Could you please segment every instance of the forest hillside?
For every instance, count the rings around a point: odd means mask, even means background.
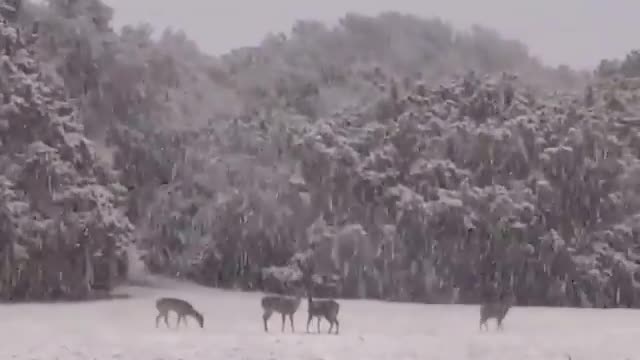
[[[0,0],[2,15],[0,86],[4,97],[0,126],[2,211],[0,221],[0,296],[7,300],[87,298],[108,290],[125,278],[138,255],[152,272],[192,279],[208,286],[285,292],[301,280],[303,269],[311,269],[317,295],[440,303],[477,301],[504,291],[514,291],[520,304],[611,307],[640,305],[637,238],[640,224],[638,108],[640,56],[634,51],[625,59],[604,61],[593,74],[578,73],[565,66],[552,69],[530,55],[525,45],[481,26],[462,32],[441,21],[388,12],[375,17],[347,14],[333,28],[314,21],[299,21],[288,34],[271,34],[255,47],[239,49],[218,57],[205,55],[182,32],[166,31],[155,39],[149,25],[128,26],[117,32],[112,27],[113,10],[99,0],[49,0],[43,4],[22,0]]]

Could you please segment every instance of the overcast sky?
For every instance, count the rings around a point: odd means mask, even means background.
[[[490,26],[506,36],[519,39],[526,43],[534,54],[553,65],[564,63],[579,67],[593,66],[603,57],[623,56],[631,48],[640,48],[640,0],[319,0],[119,0],[104,0],[116,10],[116,25],[146,22],[161,28],[169,26],[182,29],[206,51],[216,55],[239,46],[256,45],[268,31],[287,31],[296,19],[313,19],[332,22],[349,11],[372,15],[388,9],[428,17],[438,16],[461,29],[475,23]]]

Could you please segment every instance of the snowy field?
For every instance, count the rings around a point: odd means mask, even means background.
[[[295,318],[296,333],[280,333],[280,317],[271,317],[269,334],[263,332],[259,300],[261,295],[213,290],[186,284],[159,288],[130,288],[125,290],[135,294],[131,299],[72,304],[54,304],[0,305],[0,322],[0,359],[69,360],[81,359],[182,360],[286,360],[346,360],[419,359],[430,360],[485,359],[489,360],[552,359],[567,359],[567,353],[574,360],[609,360],[640,359],[640,310],[594,310],[531,308],[513,308],[505,321],[503,332],[495,332],[493,319],[490,324],[490,332],[481,333],[478,329],[478,306],[434,306],[411,304],[396,304],[368,301],[341,301],[341,335],[306,334],[306,302],[302,304]],[[205,314],[205,328],[201,330],[191,318],[188,327],[178,330],[155,327],[155,297],[168,295],[183,297],[191,302]],[[329,324],[325,322],[322,327],[325,332]]]

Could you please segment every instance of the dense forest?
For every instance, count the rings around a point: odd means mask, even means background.
[[[127,278],[132,262],[142,260],[150,272],[187,278],[209,286],[285,293],[302,280],[301,264],[311,265],[317,295],[436,303],[475,302],[503,291],[514,291],[519,304],[593,307],[640,306],[640,179],[640,63],[640,52],[633,51],[624,59],[606,59],[590,74],[576,72],[567,66],[549,67],[530,55],[525,45],[481,26],[460,32],[441,20],[391,13],[370,17],[347,13],[333,28],[315,21],[300,21],[286,34],[269,34],[261,44],[219,56],[206,55],[182,33],[168,30],[156,37],[149,25],[128,26],[116,32],[111,25],[113,10],[99,0],[0,0],[0,90],[3,96],[0,115],[0,298],[8,301],[86,298],[102,295]]]

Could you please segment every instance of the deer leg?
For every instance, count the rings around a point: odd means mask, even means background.
[[[268,332],[268,328],[267,323],[272,314],[272,312],[270,311],[265,311],[263,314],[263,318],[264,328],[265,332]]]
[[[307,326],[306,329],[307,333],[309,333],[309,327],[312,321],[313,317],[310,313],[308,316]]]
[[[502,319],[497,319],[497,329],[499,330],[503,330]]]
[[[293,333],[294,331],[295,333],[294,323],[293,314],[290,314],[289,316],[291,328]]]
[[[317,322],[317,332],[320,333],[320,329],[321,317],[318,317]]]
[[[330,323],[329,334],[331,333],[335,325],[335,333],[338,334],[339,330],[339,323],[337,319],[337,317],[327,317],[327,319]]]
[[[156,318],[155,325],[156,323],[156,327],[157,329],[159,325],[159,321],[162,316],[163,316],[162,313],[159,313]]]
[[[286,316],[283,312],[281,315],[282,321],[282,332],[286,331],[285,330],[285,324]]]
[[[167,312],[163,314],[165,324],[167,328],[170,328],[168,320],[168,312]]]
[[[176,329],[178,329],[180,324],[182,320],[182,315],[178,315],[176,325]]]

